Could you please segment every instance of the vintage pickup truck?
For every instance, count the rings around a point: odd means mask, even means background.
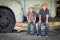
[[[38,20],[38,12],[40,7],[39,7],[42,2],[44,2],[48,3],[48,9],[50,10],[50,14],[49,14],[51,18],[55,19],[54,18],[56,17],[56,13],[57,5],[56,0],[0,0],[0,31],[3,32],[10,32],[14,29],[18,30],[16,29],[19,29],[16,27],[20,27],[25,26],[27,27],[26,17],[25,17],[27,10],[27,6],[31,4],[35,6],[37,14],[37,22]],[[59,22],[50,22],[49,25],[51,26],[52,24],[52,26],[56,25],[60,25],[59,24]],[[51,19],[51,21],[52,21],[52,20]],[[54,24],[55,25],[53,25],[53,24]],[[57,24],[57,23],[58,23],[58,24]]]

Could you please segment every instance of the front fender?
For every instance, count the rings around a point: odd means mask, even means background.
[[[17,1],[7,0],[0,0],[0,6],[5,6],[9,8],[13,11],[15,16],[16,22],[22,22],[23,20],[23,5],[18,3]]]

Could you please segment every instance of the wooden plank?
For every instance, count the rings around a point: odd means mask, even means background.
[[[27,27],[28,25],[28,23],[23,23],[17,22],[15,26],[19,26],[20,27],[24,26]],[[49,26],[56,26],[60,25],[60,22],[49,22]],[[37,22],[36,25],[38,24]],[[43,26],[43,23],[42,24]]]

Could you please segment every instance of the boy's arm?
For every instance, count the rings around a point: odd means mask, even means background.
[[[39,15],[39,23],[41,23],[41,15]]]
[[[48,23],[49,14],[49,10],[47,8],[46,17],[46,23]]]
[[[48,23],[48,16],[50,15],[46,14],[46,23]]]
[[[34,24],[36,21],[36,16],[34,16]]]
[[[42,12],[40,8],[39,13],[39,23],[41,23],[41,16]]]
[[[29,24],[30,22],[30,21],[27,15],[26,17]]]
[[[28,16],[26,16],[27,20],[28,22]]]

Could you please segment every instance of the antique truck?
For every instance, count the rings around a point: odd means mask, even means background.
[[[25,16],[27,13],[26,12],[27,11],[27,6],[31,4],[34,5],[37,13],[37,18],[38,18],[38,12],[39,12],[39,8],[41,8],[39,7],[42,2],[45,2],[48,3],[48,9],[50,10],[50,14],[49,14],[50,16],[49,17],[51,18],[54,19],[56,17],[56,10],[58,5],[57,5],[57,0],[0,0],[0,30],[1,32],[11,32],[14,29],[18,30],[18,29],[20,30],[24,30],[21,28],[19,29],[19,27],[23,27],[24,28],[23,26],[26,26],[27,27],[26,17]],[[55,26],[54,25],[59,25],[59,22],[50,22],[49,25]],[[38,21],[38,19],[37,20]],[[55,24],[53,25],[53,24]],[[51,20],[52,21],[52,20]],[[36,24],[37,24],[37,23]],[[58,24],[57,24],[58,23]]]

